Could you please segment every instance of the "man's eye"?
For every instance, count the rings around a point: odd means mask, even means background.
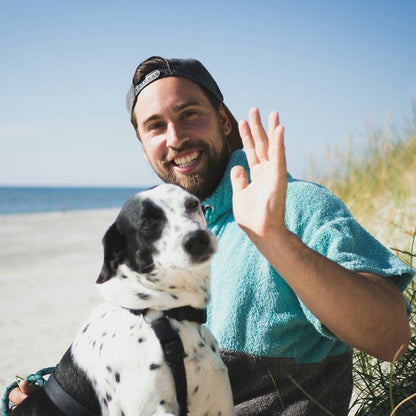
[[[197,115],[197,112],[194,110],[186,110],[188,111],[184,112],[183,117],[186,118],[191,118]]]
[[[162,123],[154,123],[150,125],[149,124],[148,130],[151,131],[157,130],[161,128],[162,127]]]

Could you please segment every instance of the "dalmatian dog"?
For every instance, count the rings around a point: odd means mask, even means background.
[[[123,416],[153,415],[229,416],[233,414],[232,394],[226,367],[219,356],[217,344],[209,329],[202,324],[205,308],[209,298],[209,276],[210,260],[218,248],[213,234],[207,230],[202,208],[197,198],[176,185],[165,184],[137,194],[128,200],[103,238],[104,263],[97,281],[98,287],[106,302],[97,306],[86,321],[46,384],[45,388],[36,390],[12,412],[12,416],[67,415],[91,416],[98,415]],[[168,333],[159,334],[161,321],[167,327]],[[187,390],[178,394],[180,388]]]

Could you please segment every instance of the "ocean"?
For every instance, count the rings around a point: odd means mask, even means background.
[[[34,213],[58,211],[95,209],[106,208],[117,208],[122,206],[126,200],[136,193],[144,189],[139,187],[135,188],[99,187],[12,187],[4,186],[0,188],[0,214],[13,214]]]

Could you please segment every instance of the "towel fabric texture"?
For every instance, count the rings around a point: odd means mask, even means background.
[[[211,300],[208,310],[208,325],[224,351],[241,353],[256,357],[289,359],[298,365],[323,363],[328,357],[339,357],[351,353],[351,348],[331,334],[307,308],[258,250],[234,220],[232,209],[232,189],[229,172],[234,165],[242,165],[249,174],[249,168],[244,151],[237,150],[232,155],[223,179],[213,194],[204,201],[208,225],[218,238],[220,255],[214,255],[211,272]],[[285,221],[288,229],[294,233],[309,247],[348,269],[359,272],[366,272],[389,278],[403,291],[414,275],[413,270],[402,262],[361,227],[352,216],[344,204],[327,189],[317,184],[294,179],[288,175],[288,184]]]

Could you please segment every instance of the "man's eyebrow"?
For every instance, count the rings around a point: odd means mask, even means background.
[[[202,106],[201,102],[197,100],[191,100],[193,101],[188,101],[178,105],[174,107],[175,112],[176,111],[180,111],[186,108],[186,107],[198,105],[196,106]]]
[[[142,124],[144,125],[148,124],[153,121],[160,119],[160,116],[156,114],[153,115],[144,120]]]
[[[197,100],[193,100],[191,101],[187,101],[174,106],[174,110],[175,112],[179,112],[187,108],[187,107],[196,106],[202,106],[201,102]],[[143,125],[145,125],[153,121],[158,120],[162,117],[159,114],[155,114],[148,117],[148,118],[143,121]]]

